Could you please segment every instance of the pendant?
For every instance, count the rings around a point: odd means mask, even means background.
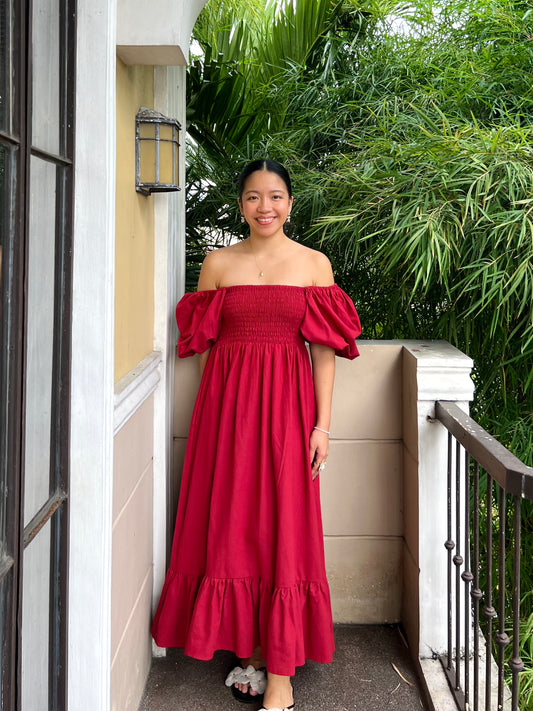
[[[260,278],[264,276],[264,274],[262,270],[259,274],[259,276]]]

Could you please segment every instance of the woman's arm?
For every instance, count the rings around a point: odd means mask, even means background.
[[[325,433],[330,431],[331,408],[335,369],[335,354],[333,349],[327,346],[315,344],[310,344],[310,348],[313,372],[313,378],[316,407],[316,420],[315,424],[320,430],[314,428],[310,436],[309,450],[313,479],[317,476],[320,464],[327,459],[329,452],[329,435]]]
[[[197,291],[209,290],[218,288],[217,267],[216,263],[217,261],[216,252],[211,252],[205,258],[201,268],[198,284]],[[208,350],[200,354],[199,359],[200,375],[202,376],[209,356],[210,350],[209,348]]]
[[[209,349],[199,355],[199,362],[200,376],[202,376],[210,353],[210,347]]]
[[[327,459],[329,452],[329,435],[325,433],[330,431],[331,408],[335,369],[335,350],[327,346],[310,343],[310,350],[312,363],[316,410],[316,417],[315,426],[321,430],[314,429],[310,435],[309,450],[313,479],[319,474],[319,465]],[[314,266],[315,276],[313,281],[316,286],[331,286],[334,282],[333,273],[329,259],[323,254],[319,252],[314,252],[315,262]]]

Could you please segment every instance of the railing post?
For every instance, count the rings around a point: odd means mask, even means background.
[[[404,492],[406,516],[417,517],[416,525],[406,519],[404,570],[404,606],[402,618],[405,622],[411,646],[418,644],[418,655],[421,660],[434,658],[438,654],[446,654],[448,644],[447,595],[447,567],[444,547],[447,530],[446,502],[447,498],[447,430],[434,419],[436,400],[454,401],[467,412],[473,396],[474,387],[470,375],[473,365],[471,359],[446,342],[409,341],[403,343],[403,402]]]

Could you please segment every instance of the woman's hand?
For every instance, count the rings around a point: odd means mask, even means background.
[[[326,462],[329,452],[329,435],[314,428],[310,436],[309,445],[310,462],[312,467],[312,477],[314,480],[319,473],[319,466]]]

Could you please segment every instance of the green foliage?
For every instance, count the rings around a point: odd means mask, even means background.
[[[527,710],[533,708],[533,612],[522,620],[520,626],[520,637],[519,654],[525,666],[524,670],[519,674],[519,690],[520,708]],[[529,597],[532,597],[530,592]]]

